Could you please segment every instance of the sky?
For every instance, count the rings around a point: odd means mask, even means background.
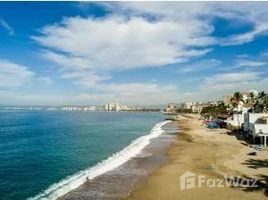
[[[111,101],[115,101],[126,104],[138,104],[142,105],[163,104],[172,102],[221,100],[225,94],[229,94],[236,91],[247,91],[252,89],[260,91],[267,91],[268,75],[268,2],[92,2],[0,2],[0,105],[78,105],[101,104]]]

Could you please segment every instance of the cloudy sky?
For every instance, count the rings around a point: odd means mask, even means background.
[[[171,102],[218,100],[225,94],[239,90],[247,90],[254,89],[267,91],[268,79],[268,2],[256,3],[235,2],[223,3],[202,2],[198,3],[126,2],[108,3],[81,3],[29,2],[25,3],[11,2],[0,2],[0,104],[9,104],[22,105],[31,104],[46,105],[77,104],[101,104],[111,100],[129,104],[161,104]]]

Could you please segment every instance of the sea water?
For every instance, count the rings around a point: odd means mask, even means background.
[[[163,122],[163,116],[159,113],[104,112],[72,112],[50,111],[8,110],[0,110],[0,199],[7,200],[40,199],[55,199],[69,191],[76,188],[88,179],[92,179],[119,166],[135,155],[150,142],[150,138],[157,137],[161,132],[161,127],[167,122]]]

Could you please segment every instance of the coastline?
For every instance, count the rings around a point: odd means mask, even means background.
[[[34,197],[28,198],[32,200],[37,199],[37,200],[46,199],[52,200],[57,199],[95,199],[103,199],[103,193],[107,193],[108,199],[113,199],[114,195],[109,194],[109,191],[101,191],[101,187],[95,191],[91,183],[96,183],[104,177],[108,177],[106,181],[100,182],[103,189],[103,183],[110,182],[115,189],[122,184],[126,185],[126,180],[122,180],[121,184],[115,184],[113,179],[109,179],[109,174],[110,175],[120,178],[125,172],[124,176],[129,175],[134,177],[138,174],[127,174],[127,171],[131,164],[137,160],[139,160],[139,165],[148,158],[156,159],[156,163],[148,162],[148,170],[145,166],[139,174],[140,178],[130,184],[127,193],[118,197],[122,198],[128,195],[134,186],[131,186],[144,177],[144,174],[148,174],[164,162],[165,158],[162,154],[169,145],[168,144],[175,140],[169,137],[163,138],[161,137],[169,136],[164,134],[166,131],[162,129],[171,121],[163,121],[154,125],[154,126],[148,134],[140,137],[130,143],[130,144],[120,151],[111,156],[105,160],[91,167],[66,178],[50,186],[48,189]],[[138,167],[132,166],[133,169],[139,171]],[[98,197],[100,198],[96,198],[96,192]],[[158,159],[160,154],[161,159]],[[161,147],[159,150],[155,150]],[[90,187],[86,186],[90,185]]]
[[[239,176],[249,178],[255,178],[262,181],[265,176],[267,178],[268,171],[267,164],[268,150],[258,152],[258,156],[252,157],[246,154],[253,150],[242,141],[238,141],[235,136],[226,135],[226,129],[216,129],[210,130],[203,126],[197,115],[189,115],[180,119],[178,124],[182,131],[177,137],[176,142],[170,148],[168,152],[168,163],[155,171],[147,179],[140,187],[131,193],[125,200],[152,200],[197,199],[259,199],[267,199],[267,188],[255,188],[257,189],[225,186],[223,187],[213,187],[205,186],[182,190],[180,188],[179,177],[188,171],[198,175],[202,175],[207,178],[216,179],[221,179],[225,176]],[[266,162],[266,165],[256,164],[257,161],[261,162]],[[265,185],[267,182],[261,182]],[[254,160],[256,166],[254,167]]]
[[[57,199],[62,200],[76,200],[74,199],[87,200],[92,199],[96,200],[100,199],[101,200],[115,200],[122,199],[126,197],[133,191],[140,187],[153,172],[160,167],[167,163],[167,153],[170,147],[170,145],[176,141],[176,134],[173,134],[179,130],[176,123],[168,121],[164,121],[163,126],[161,126],[162,132],[158,135],[150,140],[150,143],[143,148],[140,152],[128,160],[128,161],[114,169],[107,172],[91,180],[87,181],[76,189],[75,189]]]
[[[235,136],[226,135],[226,129],[208,129],[202,125],[198,115],[186,115],[179,117],[179,121],[167,122],[158,127],[161,131],[154,135],[154,127],[150,134],[151,136],[140,150],[123,163],[91,179],[86,179],[77,187],[72,189],[68,187],[68,192],[54,199],[65,200],[74,200],[78,199],[83,200],[117,200],[121,199],[128,200],[151,200],[197,199],[259,199],[268,199],[265,195],[265,189],[252,190],[247,190],[247,188],[237,188],[227,187],[219,188],[202,186],[202,188],[197,188],[186,190],[180,190],[180,186],[179,177],[187,171],[213,179],[220,179],[226,176],[240,176],[261,179],[260,174],[267,175],[268,173],[267,167],[259,167],[257,170],[249,167],[249,159],[261,160],[268,157],[268,151],[259,152],[257,157],[251,157],[246,154],[253,150],[241,141],[238,141]]]

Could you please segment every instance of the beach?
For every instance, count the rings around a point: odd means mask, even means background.
[[[127,161],[118,167],[103,174],[91,180],[86,181],[86,182],[76,189],[69,192],[65,195],[59,198],[61,200],[74,200],[78,199],[83,200],[90,200],[88,199],[97,200],[117,200],[125,198],[134,190],[140,186],[143,185],[147,178],[156,170],[160,167],[168,163],[168,158],[167,154],[170,147],[176,140],[176,135],[178,131],[177,123],[165,121],[159,124],[164,124],[161,128],[162,131],[160,135],[151,139],[145,147],[136,155],[132,157]],[[153,129],[151,134],[158,130]],[[130,152],[129,152],[125,152],[127,157]],[[151,136],[150,135],[144,136],[146,137]],[[114,161],[117,162],[117,159]],[[123,152],[119,153],[122,154]]]
[[[130,193],[126,200],[150,200],[201,199],[254,199],[258,200],[267,199],[267,183],[268,165],[267,163],[268,153],[267,149],[263,151],[258,152],[257,156],[251,156],[246,154],[254,150],[242,140],[238,140],[236,136],[226,134],[227,129],[208,129],[203,125],[198,115],[188,115],[180,118],[177,124],[182,131],[177,136],[176,142],[172,144],[168,152],[168,162],[150,175],[136,190]],[[179,177],[186,172],[190,172],[196,175],[201,175],[207,179],[218,180],[222,180],[226,177],[241,177],[249,179],[257,179],[261,187],[256,188],[246,187],[233,187],[226,185],[222,187],[217,187],[212,184],[208,185],[204,184],[188,189],[181,189],[181,183]]]

